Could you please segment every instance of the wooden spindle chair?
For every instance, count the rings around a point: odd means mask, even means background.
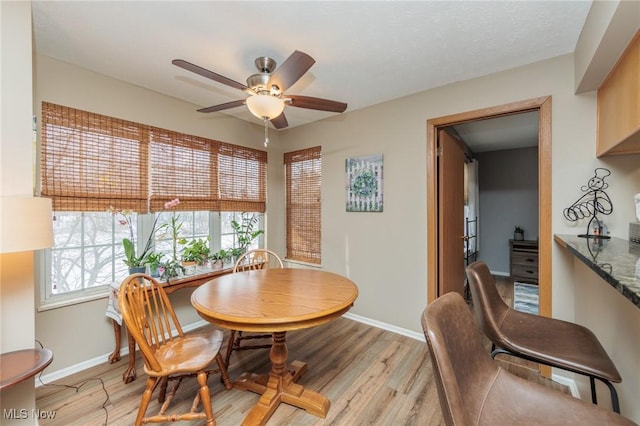
[[[156,423],[174,421],[189,421],[205,419],[208,426],[215,425],[210,393],[207,381],[209,373],[219,373],[226,389],[232,388],[220,350],[223,340],[223,334],[220,330],[208,329],[202,332],[184,333],[173,308],[162,286],[150,276],[138,273],[128,276],[120,286],[118,301],[123,320],[129,332],[136,342],[144,360],[144,370],[148,376],[135,422],[136,426],[145,423]],[[167,410],[184,376],[196,376],[199,387],[189,412],[167,414]],[[160,385],[159,399],[161,406],[157,415],[145,417],[153,392]],[[209,369],[214,360],[217,364],[217,368]],[[173,386],[166,394],[167,386],[171,381]],[[201,402],[204,412],[197,411]]]

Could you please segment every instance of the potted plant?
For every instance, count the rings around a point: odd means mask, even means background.
[[[230,257],[230,253],[224,249],[220,249],[219,251],[212,253],[209,257],[211,264],[214,269],[219,269],[223,267],[224,261],[228,259]]]
[[[186,262],[194,262],[199,265],[204,264],[209,257],[210,251],[208,239],[198,239],[188,242],[182,252],[182,260]]]
[[[155,252],[148,253],[148,255],[146,260],[149,267],[150,275],[153,277],[160,277],[159,268],[161,264],[161,260],[164,254]]]
[[[168,282],[172,278],[178,277],[181,274],[185,274],[185,268],[176,260],[172,259],[168,261],[161,264],[160,266],[163,270],[161,277],[161,279],[166,279]]]
[[[187,273],[195,273],[195,269],[196,265],[203,265],[208,259],[210,253],[210,249],[208,243],[208,239],[196,239],[187,243],[182,252],[181,256],[182,260],[182,264],[187,269]]]
[[[133,225],[131,216],[133,212],[129,210],[121,210],[110,207],[107,212],[115,216],[120,216],[119,224],[128,226],[130,238],[124,238],[122,240],[125,256],[124,262],[129,268],[129,273],[145,272],[148,257],[151,252],[156,231],[157,217],[156,218],[144,248],[141,254],[137,255],[134,241],[134,236]]]
[[[521,227],[517,226],[515,226],[513,239],[517,241],[521,241],[524,240],[524,231]]]
[[[247,249],[255,238],[264,233],[263,229],[254,229],[258,222],[258,218],[253,214],[249,216],[248,214],[243,212],[241,215],[241,221],[232,220],[231,225],[236,234],[236,238],[237,246],[231,250],[233,258],[242,255]]]

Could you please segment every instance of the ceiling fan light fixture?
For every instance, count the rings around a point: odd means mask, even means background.
[[[246,105],[251,113],[258,118],[271,120],[279,116],[283,112],[285,105],[284,101],[280,98],[269,95],[257,94],[258,95],[251,96],[246,99]]]

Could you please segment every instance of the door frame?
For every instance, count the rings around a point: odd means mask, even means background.
[[[437,136],[439,128],[460,124],[465,122],[474,121],[532,111],[539,110],[538,135],[538,195],[539,257],[539,312],[541,316],[551,317],[552,287],[551,242],[552,238],[551,229],[551,161],[552,157],[551,146],[552,139],[551,124],[551,96],[537,98],[445,116],[427,120],[427,305],[437,299],[438,261],[438,234],[437,211],[438,207],[437,192],[438,183],[437,168]]]

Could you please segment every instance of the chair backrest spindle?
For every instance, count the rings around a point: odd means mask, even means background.
[[[135,274],[129,276],[121,286],[120,293],[120,308],[123,316],[127,315],[134,320],[135,329],[128,327],[129,332],[136,338],[148,368],[155,370],[160,368],[154,356],[156,349],[174,339],[174,334],[180,337],[184,336],[181,326],[165,292],[157,281],[150,277],[143,274]]]

